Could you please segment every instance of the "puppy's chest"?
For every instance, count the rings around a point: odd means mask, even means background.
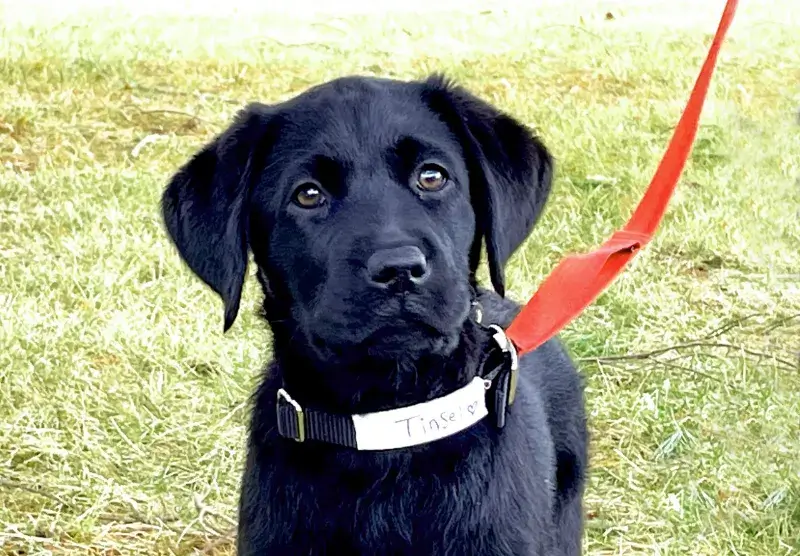
[[[309,523],[311,530],[325,531],[330,539],[350,538],[354,543],[375,546],[374,541],[392,539],[391,543],[402,547],[413,540],[416,545],[427,538],[442,539],[445,532],[452,528],[463,528],[478,523],[481,501],[486,498],[493,467],[490,455],[480,450],[468,453],[455,448],[434,453],[406,454],[400,457],[378,458],[367,464],[368,458],[357,457],[323,463],[322,459],[316,460],[319,465],[310,475],[294,467],[291,471],[293,490],[297,495],[297,511],[305,514],[314,524]]]

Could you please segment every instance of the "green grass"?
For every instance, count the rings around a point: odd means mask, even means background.
[[[182,17],[142,9],[137,16],[85,7],[60,21],[50,10],[0,4],[0,551],[9,554],[231,554],[249,394],[270,353],[268,332],[256,316],[257,286],[250,278],[239,322],[223,337],[221,303],[180,262],[162,229],[157,203],[167,178],[248,100],[282,100],[317,82],[352,72],[410,78],[441,70],[538,129],[559,162],[555,190],[544,219],[508,269],[512,296],[523,301],[564,254],[594,247],[626,220],[653,173],[706,51],[722,2],[609,2],[601,9],[584,0],[530,9],[492,5],[434,14],[349,14],[336,18],[298,12]],[[658,236],[610,289],[562,334],[585,374],[592,440],[585,547],[590,554],[698,554],[775,555],[800,553],[800,164],[798,11],[792,0],[743,3],[719,63],[692,158]]]

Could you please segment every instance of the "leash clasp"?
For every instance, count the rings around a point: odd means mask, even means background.
[[[516,348],[502,328],[497,325],[490,325],[490,329],[494,330],[493,338],[504,352],[508,354],[510,358],[510,374],[507,405],[511,406],[514,402],[518,381],[519,358]]]

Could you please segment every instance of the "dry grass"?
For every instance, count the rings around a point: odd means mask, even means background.
[[[557,8],[490,5],[428,15],[348,12],[340,17],[299,11],[234,13],[213,19],[200,8],[189,18],[146,1],[133,13],[86,6],[58,11],[0,4],[0,336],[0,550],[8,554],[230,554],[249,393],[269,353],[269,336],[255,315],[257,287],[249,281],[241,318],[229,334],[222,336],[220,302],[182,266],[161,227],[156,203],[169,174],[249,100],[281,100],[316,82],[351,72],[415,78],[440,69],[538,128],[559,160],[556,190],[546,216],[508,271],[514,297],[524,300],[564,253],[596,246],[627,217],[653,172],[700,64],[722,3],[578,2]],[[612,288],[563,334],[586,376],[592,435],[592,474],[586,500],[588,554],[796,554],[800,552],[800,204],[800,106],[797,9],[790,0],[744,3],[723,53],[690,165],[657,239]]]

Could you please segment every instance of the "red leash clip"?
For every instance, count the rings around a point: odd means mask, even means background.
[[[670,198],[677,184],[691,150],[698,126],[700,116],[721,45],[735,14],[738,0],[727,0],[716,34],[683,113],[672,137],[666,152],[642,200],[624,229],[616,232],[598,249],[587,254],[570,256],[560,262],[507,329],[507,335],[522,355],[535,349],[554,336],[576,317],[608,286],[640,248],[651,240],[666,210]]]

